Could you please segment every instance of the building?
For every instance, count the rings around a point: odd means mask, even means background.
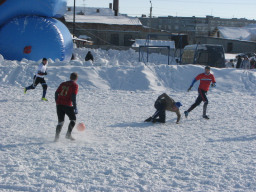
[[[210,16],[202,17],[177,17],[170,16],[166,17],[157,17],[151,18],[143,17],[139,18],[141,22],[144,26],[152,27],[153,29],[164,30],[173,33],[183,33],[188,34],[189,38],[189,43],[192,44],[196,43],[196,37],[200,36],[213,36],[215,33],[218,27],[224,26],[227,27],[243,27],[252,24],[256,24],[256,20],[239,19],[235,18],[231,19],[225,19],[217,17]]]
[[[75,25],[75,33],[74,35],[78,37],[85,35],[91,38],[89,39],[94,42],[94,45],[100,45],[123,46],[131,46],[134,42],[135,39],[143,39],[147,38],[147,35],[151,33],[160,33],[160,30],[153,30],[147,27],[143,26],[138,18],[117,14],[119,15],[114,17],[115,13],[112,9],[106,8],[86,8],[79,7],[76,8]],[[73,9],[69,8],[67,13],[64,18],[65,19],[65,23],[71,32],[73,31]]]

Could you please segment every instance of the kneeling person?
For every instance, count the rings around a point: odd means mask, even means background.
[[[57,107],[58,124],[56,128],[55,142],[56,141],[58,141],[60,133],[64,123],[65,115],[69,116],[70,121],[66,135],[67,140],[68,139],[73,140],[75,139],[71,136],[71,133],[75,125],[76,121],[76,114],[78,113],[77,108],[76,100],[76,96],[78,92],[78,85],[76,82],[78,78],[78,74],[76,73],[71,73],[70,77],[70,81],[68,81],[61,83],[55,93],[55,99]]]
[[[180,120],[181,116],[179,109],[180,105],[181,106],[183,105],[179,102],[176,102],[165,93],[163,93],[163,94],[159,96],[155,102],[154,106],[156,109],[156,111],[153,116],[145,120],[145,122],[151,122],[155,123],[156,122],[165,123],[166,121],[166,110],[168,111],[175,112],[177,115],[177,119],[176,123],[178,124]]]

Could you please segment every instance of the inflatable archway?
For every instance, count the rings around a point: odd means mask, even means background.
[[[35,16],[27,16],[25,17],[20,17],[13,19],[5,25],[0,29],[0,52],[4,57],[5,59],[12,60],[21,60],[22,58],[26,58],[30,60],[38,60],[44,57],[54,59],[66,60],[69,61],[72,55],[73,44],[71,35],[69,31],[64,24],[57,20],[52,18],[46,18]]]
[[[66,11],[66,0],[0,0],[0,53],[5,59],[14,60],[20,60],[24,58],[31,60],[38,60],[44,58],[58,59],[67,61],[71,59],[73,48],[72,36],[66,26],[59,21],[50,17],[62,17]]]
[[[4,24],[13,18],[20,16],[25,16],[34,15],[48,17],[54,17],[58,18],[64,15],[66,11],[66,8],[67,4],[66,0],[0,0],[0,15],[1,13],[0,20],[0,26]]]

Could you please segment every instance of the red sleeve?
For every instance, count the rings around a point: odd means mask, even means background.
[[[195,77],[197,78],[195,78],[197,81],[201,79],[203,76],[203,74],[199,74],[199,75]]]

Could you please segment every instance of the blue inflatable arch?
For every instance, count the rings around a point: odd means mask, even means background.
[[[6,23],[13,18],[20,16],[25,16],[34,15],[48,17],[54,17],[58,18],[64,15],[66,11],[66,8],[67,4],[66,0],[0,0],[0,15],[1,13],[0,20],[0,26],[1,26]]]
[[[27,16],[23,17],[18,17],[13,19],[5,25],[0,29],[0,54],[2,54],[5,59],[12,60],[20,60],[24,58],[31,60],[39,60],[43,58],[50,58],[54,60],[58,58],[62,61],[68,61],[71,59],[73,48],[73,44],[71,35],[69,31],[65,25],[59,21],[55,19],[51,18],[47,18],[35,16]]]

